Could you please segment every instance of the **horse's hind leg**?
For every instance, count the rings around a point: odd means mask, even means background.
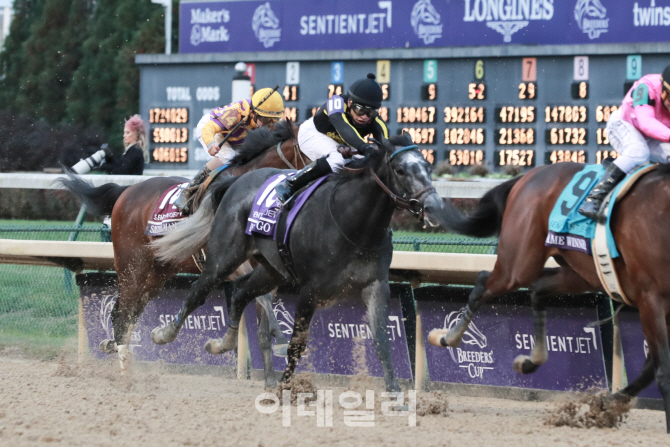
[[[274,389],[277,385],[274,369],[272,351],[272,338],[270,334],[270,326],[267,311],[257,302],[257,307],[258,329],[257,333],[258,339],[258,344],[262,354],[263,358],[265,385],[265,389]]]
[[[186,299],[174,320],[162,327],[156,327],[151,333],[151,338],[154,343],[159,344],[164,344],[169,343],[175,340],[181,327],[191,313],[205,302],[207,296],[212,289],[222,283],[227,277],[233,273],[240,264],[245,261],[244,257],[245,255],[244,250],[240,247],[235,247],[231,245],[229,251],[224,251],[225,255],[218,259],[212,254],[208,258],[201,276],[192,284]]]
[[[666,431],[670,434],[670,351],[668,337],[668,327],[667,325],[668,313],[667,305],[668,301],[666,297],[653,296],[649,293],[645,293],[638,301],[643,332],[649,348],[649,358],[651,358],[655,373],[655,377],[659,390],[663,398],[666,420]]]
[[[523,374],[529,374],[534,372],[548,360],[548,354],[546,344],[546,308],[545,299],[550,296],[565,294],[578,294],[591,290],[591,286],[570,267],[565,266],[560,268],[544,269],[542,275],[531,287],[531,303],[534,321],[535,337],[535,342],[530,356],[520,355],[513,361],[513,367],[516,372]]]

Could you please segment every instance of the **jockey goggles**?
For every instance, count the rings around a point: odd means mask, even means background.
[[[281,119],[277,117],[267,117],[257,114],[257,118],[259,119],[261,123],[265,125],[269,125],[277,122]]]
[[[351,108],[353,112],[360,116],[368,116],[369,118],[373,118],[377,113],[377,109],[367,106],[352,102],[351,104]]]

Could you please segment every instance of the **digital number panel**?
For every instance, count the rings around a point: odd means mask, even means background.
[[[485,129],[481,128],[447,128],[444,132],[444,145],[481,145],[485,144]]]
[[[532,100],[536,99],[537,95],[537,85],[533,82],[521,82],[518,87],[519,92],[518,93],[518,98],[522,100]]]
[[[468,86],[468,98],[471,100],[486,100],[486,85],[483,83],[470,83]]]
[[[341,84],[329,84],[328,87],[328,98],[330,98],[334,95],[342,96],[343,92],[343,85]]]
[[[184,143],[188,142],[189,132],[188,128],[184,127],[175,128],[173,127],[162,127],[160,128],[154,128],[152,132],[152,143]]]
[[[519,107],[513,106],[503,106],[501,107],[496,107],[495,114],[496,122],[501,123],[532,123],[536,121],[535,106],[523,106]]]
[[[597,151],[596,152],[596,158],[595,162],[598,164],[602,164],[603,160],[607,159],[608,158],[616,159],[617,158],[619,154],[614,150],[599,150]]]
[[[598,128],[596,132],[596,143],[599,145],[609,145],[609,140],[605,128]]]
[[[155,147],[152,152],[152,157],[153,161],[159,162],[180,163],[186,163],[188,160],[188,147]]]
[[[585,106],[546,106],[544,112],[545,118],[545,122],[550,123],[583,123],[587,122],[588,116],[588,108]]]
[[[297,107],[286,107],[285,106],[284,111],[283,119],[288,120],[295,122],[299,120],[299,111]]]
[[[464,166],[483,165],[485,158],[485,154],[484,150],[479,149],[475,150],[461,149],[453,149],[448,151],[448,157],[449,161],[452,166]]]
[[[299,86],[297,85],[286,85],[283,90],[282,94],[284,101],[288,102],[299,101]]]
[[[187,108],[151,108],[149,111],[149,122],[152,124],[183,124],[188,123],[189,114]]]
[[[398,107],[396,114],[398,123],[434,123],[437,121],[436,112],[436,107],[432,106],[428,107]]]
[[[436,129],[431,127],[425,127],[423,128],[405,128],[399,129],[398,134],[407,133],[411,136],[412,139],[415,144],[436,144]]]
[[[555,150],[547,150],[545,153],[545,164],[552,164],[564,162],[586,163],[588,159],[586,151],[582,149],[580,150],[557,149]]]
[[[496,143],[499,145],[532,145],[536,143],[535,133],[535,129],[531,128],[501,128],[497,130],[497,138]]]
[[[448,106],[443,109],[444,115],[444,123],[484,123],[486,115],[484,107],[466,107]]]
[[[582,127],[578,128],[569,128],[552,128],[546,129],[546,143],[549,145],[585,145],[587,142],[587,129]]]
[[[612,113],[613,113],[620,108],[616,105],[612,105],[606,106],[600,105],[596,107],[596,122],[601,123],[607,123]]]
[[[500,167],[505,166],[535,167],[535,152],[531,149],[505,149],[495,151],[495,159],[494,161],[495,165]]]

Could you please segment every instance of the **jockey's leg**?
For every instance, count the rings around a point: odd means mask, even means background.
[[[276,194],[280,202],[284,205],[302,188],[306,186],[310,183],[328,174],[333,172],[333,171],[328,161],[328,157],[322,157],[300,170],[296,172],[293,176],[287,177],[275,187]]]
[[[590,192],[578,210],[581,214],[597,221],[603,220],[604,216],[600,211],[604,199],[627,174],[638,166],[649,162],[650,151],[645,138],[633,125],[622,119],[620,109],[610,116],[606,131],[610,143],[619,154],[618,158],[608,166],[604,175]]]
[[[180,209],[184,215],[190,215],[192,210],[192,204],[190,200],[193,195],[197,190],[197,187],[203,183],[211,172],[217,168],[227,163],[235,156],[235,152],[230,145],[224,144],[214,157],[206,163],[202,170],[198,172],[194,178],[190,182],[186,188],[174,203],[173,205]]]

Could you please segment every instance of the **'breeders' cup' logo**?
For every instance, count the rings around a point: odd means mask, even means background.
[[[440,15],[430,2],[430,0],[419,0],[414,6],[411,15],[411,24],[417,36],[423,40],[424,44],[431,44],[438,38],[442,38],[442,24],[440,24]]]
[[[190,38],[190,42],[193,46],[197,46],[202,42],[219,42],[228,41],[230,37],[227,29],[222,24],[216,29],[209,24],[226,23],[230,20],[230,15],[229,11],[225,9],[217,10],[195,8],[191,10],[191,22],[192,26]]]
[[[468,373],[471,378],[483,378],[483,371],[495,369],[491,366],[482,366],[484,365],[493,365],[493,352],[473,351],[464,350],[457,348],[447,347],[453,361],[461,368],[467,369]],[[472,345],[480,349],[486,348],[488,344],[486,336],[477,328],[473,321],[469,325],[463,337],[462,343],[466,345]],[[449,313],[444,320],[444,329],[451,329],[462,317],[463,309]]]
[[[603,33],[607,32],[609,19],[606,18],[607,9],[601,4],[600,0],[578,0],[575,6],[574,15],[578,25],[582,31],[588,35],[590,39],[596,39]]]
[[[266,2],[265,4],[258,7],[255,11],[252,20],[252,27],[257,38],[264,46],[266,48],[272,47],[274,43],[280,41],[281,35],[281,28],[279,28],[279,20],[275,15],[270,6],[270,2]]]

